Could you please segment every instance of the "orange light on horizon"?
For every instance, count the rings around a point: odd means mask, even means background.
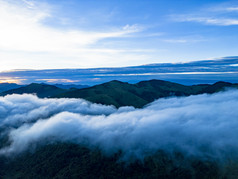
[[[36,79],[36,81],[45,81],[49,83],[58,83],[56,82],[61,83],[59,82],[64,83],[69,83],[78,82],[81,80],[77,80],[63,79]]]
[[[3,83],[14,83],[21,84],[22,79],[8,78],[0,78],[0,84]]]

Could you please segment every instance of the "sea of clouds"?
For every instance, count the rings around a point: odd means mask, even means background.
[[[238,157],[238,90],[229,90],[229,91],[212,94],[207,94],[185,97],[178,97],[164,98],[157,100],[141,109],[136,109],[132,107],[122,107],[117,109],[113,106],[109,106],[91,103],[81,99],[40,99],[33,95],[26,94],[22,95],[9,95],[4,97],[0,97],[0,130],[3,135],[8,136],[9,144],[0,149],[0,155],[8,155],[20,153],[33,148],[38,145],[42,145],[54,142],[70,142],[91,147],[98,147],[106,154],[112,154],[120,150],[123,152],[124,158],[131,157],[135,157],[140,158],[148,154],[161,150],[171,153],[178,151],[182,152],[188,156],[195,156],[199,157],[220,159],[224,157]]]

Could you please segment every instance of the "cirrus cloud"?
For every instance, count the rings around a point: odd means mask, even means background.
[[[11,69],[26,69],[61,68],[63,66],[68,68],[83,67],[90,67],[99,66],[99,64],[108,64],[109,67],[123,63],[123,58],[126,61],[136,59],[141,59],[140,55],[134,52],[134,50],[105,47],[99,43],[105,39],[112,41],[116,38],[127,38],[131,34],[139,32],[143,30],[142,26],[135,24],[124,24],[124,26],[110,27],[105,30],[92,31],[78,28],[64,28],[67,26],[57,27],[45,22],[50,21],[57,21],[57,17],[53,16],[51,4],[41,3],[37,1],[22,1],[0,0],[0,36],[1,40],[0,45],[0,54],[3,61],[0,70]],[[116,55],[117,60],[114,59]]]

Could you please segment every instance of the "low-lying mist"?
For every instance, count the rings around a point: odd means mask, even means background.
[[[93,104],[81,99],[40,99],[33,95],[11,95],[0,98],[0,127],[3,135],[8,137],[8,144],[0,149],[0,154],[4,155],[17,154],[27,150],[35,148],[36,146],[56,142],[70,142],[91,147],[97,147],[105,153],[109,155],[119,151],[123,152],[123,159],[132,158],[142,158],[159,150],[161,150],[171,153],[177,151],[181,152],[186,156],[193,156],[208,159],[213,159],[220,160],[226,158],[238,157],[238,90],[230,90],[210,95],[206,94],[186,97],[175,97],[159,99],[148,105],[142,109],[136,109],[132,107],[124,107],[117,109],[112,106],[108,106],[97,104]]]

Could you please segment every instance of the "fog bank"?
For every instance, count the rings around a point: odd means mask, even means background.
[[[125,107],[117,109],[112,106],[96,105],[80,99],[40,99],[32,95],[12,95],[0,98],[0,126],[7,129],[7,134],[10,141],[10,145],[1,149],[0,154],[5,154],[18,153],[34,147],[40,144],[45,144],[56,141],[71,142],[88,146],[101,148],[107,155],[121,150],[125,158],[130,157],[135,157],[139,158],[161,149],[169,152],[179,151],[188,156],[192,156],[208,158],[221,159],[224,157],[231,157],[238,156],[238,97],[238,90],[231,90],[210,95],[206,94],[186,97],[176,97],[159,99],[142,109],[135,109],[131,107]]]

